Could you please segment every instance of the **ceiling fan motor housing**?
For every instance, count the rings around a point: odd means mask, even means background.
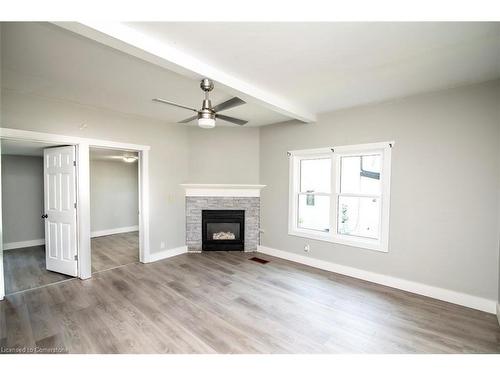
[[[211,119],[215,119],[216,115],[214,111],[210,108],[203,108],[202,110],[198,111],[198,119],[202,118]]]
[[[201,107],[201,110],[198,111],[198,119],[208,119],[215,120],[215,112],[212,108],[212,103],[208,97],[208,92],[213,90],[214,86],[214,82],[207,78],[203,78],[200,83],[200,86],[203,91],[205,91],[205,98]]]

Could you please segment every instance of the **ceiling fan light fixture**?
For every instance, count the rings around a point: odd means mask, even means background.
[[[207,128],[205,129],[214,128],[215,126],[215,119],[213,118],[203,118],[203,117],[198,119],[198,126],[202,128]]]

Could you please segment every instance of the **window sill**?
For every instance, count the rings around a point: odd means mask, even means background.
[[[370,250],[387,253],[388,251],[388,245],[384,246],[380,241],[374,241],[358,239],[345,238],[346,236],[338,237],[340,236],[334,236],[327,234],[316,233],[309,231],[293,230],[289,230],[288,234],[294,236],[303,238],[307,238],[320,241],[340,244],[353,247]]]

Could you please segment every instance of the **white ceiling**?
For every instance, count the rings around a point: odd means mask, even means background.
[[[55,146],[52,144],[48,144],[40,142],[18,141],[11,140],[5,139],[1,139],[1,154],[4,155],[30,156],[43,157],[43,150],[46,148]]]
[[[317,113],[424,92],[432,91],[474,82],[484,81],[500,77],[500,23],[293,23],[178,23],[151,22],[147,23],[126,23],[131,27],[153,38],[171,43],[182,51],[254,84],[304,106],[313,113]]]
[[[153,23],[127,23],[126,26],[140,33],[146,49],[150,41],[159,41],[236,78],[252,84],[254,92],[268,93],[314,113],[318,113],[476,82],[500,78],[500,23],[173,23],[157,22]],[[189,111],[151,102],[151,98],[160,97],[198,108],[202,95],[195,77],[182,75],[68,31],[51,24],[39,23],[3,23],[2,28],[2,88],[75,101],[83,104],[175,122],[192,115]],[[249,103],[224,113],[249,120],[250,127],[285,121],[291,118],[267,108],[274,107]],[[213,94],[213,103],[217,104],[233,96],[219,85]]]
[[[200,90],[198,80],[191,79],[105,46],[53,25],[45,23],[2,23],[2,88],[53,98],[68,100],[87,105],[154,118],[170,123],[179,121],[192,115],[191,111],[152,102],[152,98],[159,97],[197,108],[201,106],[204,93]],[[245,126],[254,126],[285,121],[289,118],[258,105],[248,104],[222,112],[227,115],[244,119],[250,122]],[[211,96],[213,105],[233,97],[216,87]],[[217,125],[237,126],[221,121]]]

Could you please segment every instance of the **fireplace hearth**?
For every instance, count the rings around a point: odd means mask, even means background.
[[[245,216],[245,210],[202,210],[202,250],[207,251],[244,251]]]

